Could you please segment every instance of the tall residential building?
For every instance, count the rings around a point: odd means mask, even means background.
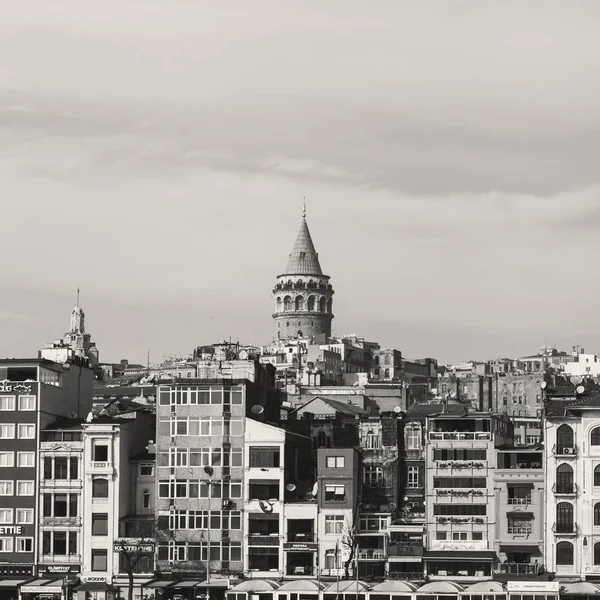
[[[494,549],[498,512],[494,473],[497,466],[497,448],[511,444],[513,437],[512,425],[507,416],[473,412],[462,416],[442,414],[427,419],[428,438],[426,452],[427,477],[426,488],[427,541],[424,559],[427,576],[431,579],[450,579],[461,582],[471,582],[484,579],[491,579],[497,558]]]
[[[33,575],[40,547],[36,534],[36,524],[40,518],[38,501],[39,485],[43,472],[38,460],[38,452],[40,444],[40,430],[59,416],[84,416],[91,408],[93,374],[86,362],[79,359],[61,365],[44,359],[2,359],[0,363],[0,522],[3,526],[0,538],[0,577],[7,574]]]
[[[302,218],[301,226],[285,270],[278,276],[276,285],[273,290],[275,331],[274,340],[286,340],[292,338],[309,338],[320,335],[326,338],[331,337],[331,322],[333,318],[332,306],[334,291],[328,276],[324,275],[309,231],[304,211]]]

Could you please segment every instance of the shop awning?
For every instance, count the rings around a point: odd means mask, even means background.
[[[173,583],[172,587],[175,588],[191,588],[196,586],[202,582],[199,580],[182,580],[175,583]],[[152,587],[148,585],[147,585],[143,587]]]
[[[118,589],[110,585],[105,582],[86,582],[76,587],[74,591],[115,591]]]
[[[198,584],[198,587],[209,587],[216,588],[223,587],[228,588],[230,584],[229,579],[213,579],[209,580],[205,580]]]
[[[177,581],[169,580],[154,580],[144,585],[143,587],[148,588],[165,588],[173,586],[176,582]]]
[[[423,556],[424,560],[437,560],[462,561],[479,560],[490,561],[494,560],[496,556],[494,551],[469,551],[465,552],[447,551],[430,551]]]
[[[31,581],[21,587],[21,592],[29,594],[61,594],[62,590],[62,580],[58,579],[50,579],[46,578],[44,579],[39,579]]]
[[[0,588],[4,588],[17,587],[31,580],[27,579],[24,580],[20,579],[3,579],[1,580],[0,581]]]

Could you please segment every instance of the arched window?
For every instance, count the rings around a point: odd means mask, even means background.
[[[596,502],[594,506],[594,526],[600,526],[600,502]]]
[[[288,311],[292,310],[292,300],[290,296],[285,296],[283,301],[284,307],[284,311]]]
[[[563,424],[558,428],[557,433],[557,438],[556,449],[558,454],[562,454],[565,448],[574,448],[574,437],[573,430],[568,424]]]
[[[592,430],[591,434],[591,438],[590,442],[592,446],[600,446],[600,427],[597,427]]]
[[[307,308],[310,311],[314,311],[315,309],[315,297],[316,296],[312,295],[308,297]]]
[[[108,498],[108,480],[103,478],[97,478],[92,481],[92,498]]]
[[[384,372],[384,376],[385,378],[389,378],[390,376],[390,369],[388,368],[386,368]]]
[[[151,497],[150,491],[148,489],[144,489],[143,491],[142,498],[142,508],[145,509],[150,509],[150,505]]]
[[[593,485],[596,486],[600,486],[600,465],[597,465],[594,469],[594,480]]]
[[[556,533],[573,533],[573,505],[567,502],[562,502],[557,505],[556,512]]]
[[[407,450],[417,450],[421,448],[421,429],[419,425],[413,425],[407,427],[405,431],[405,442]]]
[[[327,441],[327,437],[324,431],[319,431],[318,435],[317,436],[317,446],[318,448],[322,448],[326,447]]]
[[[573,565],[574,560],[573,557],[573,547],[572,543],[565,541],[560,541],[556,546],[556,565]]]
[[[322,297],[319,302],[319,311],[323,313],[327,312],[326,311],[326,298],[324,297]]]
[[[374,372],[375,377],[379,377],[380,375],[380,369],[375,367]]]
[[[556,473],[556,493],[573,493],[574,483],[574,478],[573,469],[568,463],[563,463],[558,466]]]
[[[600,543],[596,543],[594,546],[594,565],[600,565]]]
[[[276,304],[276,308],[277,312],[281,312],[282,310],[282,301],[281,297],[278,297],[277,300]]]
[[[332,312],[332,299],[329,299],[327,302],[327,312],[330,313]]]
[[[380,363],[380,358],[379,356],[375,356],[375,365],[379,365]]]
[[[303,311],[304,309],[304,300],[303,296],[298,296],[296,297],[295,302],[295,310],[298,311]]]
[[[384,360],[384,364],[387,365],[391,364],[391,360],[389,355],[385,355]]]

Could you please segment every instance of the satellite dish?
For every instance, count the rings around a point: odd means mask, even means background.
[[[540,385],[541,389],[545,389],[547,387],[547,383],[546,381],[542,381]]]
[[[258,415],[262,414],[264,411],[264,407],[260,405],[254,405],[253,407],[252,405],[251,411],[253,414]]]
[[[580,376],[574,376],[572,377],[571,378],[571,383],[575,385],[576,386],[582,383],[583,382],[583,378]]]
[[[206,465],[208,466],[204,466],[204,470],[205,472],[208,476],[212,476],[214,474],[214,470],[213,467]]]
[[[242,350],[239,354],[239,359],[242,360],[247,360],[248,358],[248,353],[246,350]]]
[[[315,483],[312,489],[311,494],[312,495],[316,497],[318,492],[318,482],[315,482]]]
[[[292,483],[290,483],[286,485],[286,490],[290,492],[292,492],[296,490],[296,485]]]
[[[391,512],[395,511],[397,508],[397,507],[396,503],[392,502],[390,503],[389,504],[389,508]]]
[[[273,511],[273,504],[267,501],[262,500],[258,503],[262,511],[266,513],[272,513]]]
[[[394,409],[393,409],[396,414],[398,414],[402,412],[402,410],[400,406],[395,406]]]
[[[72,419],[77,417],[77,413],[75,412],[71,412],[68,414],[68,418]]]
[[[576,389],[576,393],[579,395],[583,394],[585,391],[585,387],[582,385],[578,385]]]
[[[405,496],[403,500],[406,502],[409,500],[408,496]]]

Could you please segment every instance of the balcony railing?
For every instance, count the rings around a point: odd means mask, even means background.
[[[523,506],[530,505],[532,500],[530,496],[526,497],[518,497],[508,498],[508,504],[510,505]]]
[[[81,563],[81,557],[79,554],[61,555],[56,555],[53,554],[49,555],[42,555],[39,560],[40,564],[77,564]]]
[[[358,560],[386,560],[386,553],[384,549],[367,549],[365,550],[358,550]]]
[[[292,533],[288,532],[286,540],[288,542],[315,542],[315,537],[313,533]]]
[[[573,534],[577,534],[579,529],[577,523],[557,523],[555,522],[552,527],[552,531],[556,534],[567,534],[565,535]]]
[[[450,460],[446,461],[435,461],[435,467],[439,469],[450,469],[454,470],[473,469],[483,469],[487,468],[487,461],[471,460]]]
[[[530,535],[532,532],[532,527],[530,526],[508,526],[508,534],[517,535]]]
[[[388,557],[413,556],[417,557],[423,555],[423,547],[422,543],[416,544],[407,544],[399,543],[397,544],[388,544],[387,551]]]
[[[494,572],[498,574],[521,575],[534,575],[539,574],[542,570],[542,566],[538,564],[520,563],[511,562],[499,565],[499,568]]]
[[[42,516],[40,520],[41,525],[69,526],[81,526],[81,517],[77,516],[69,517]]]
[[[571,483],[567,484],[555,483],[552,487],[552,492],[558,495],[576,495],[578,491],[578,487],[577,484]]]
[[[419,582],[425,579],[423,571],[400,572],[396,571],[390,571],[386,576],[387,579],[396,580],[400,580],[412,582]]]
[[[300,565],[296,566],[292,565],[288,565],[286,569],[286,575],[291,576],[311,576],[315,574],[315,568],[311,565]]]
[[[248,544],[251,546],[279,546],[280,540],[280,536],[277,534],[269,534],[265,535],[255,534],[248,534]]]
[[[475,441],[473,440],[491,441],[491,432],[429,432],[429,439],[433,441],[440,440],[446,441],[461,440],[468,440]]]

